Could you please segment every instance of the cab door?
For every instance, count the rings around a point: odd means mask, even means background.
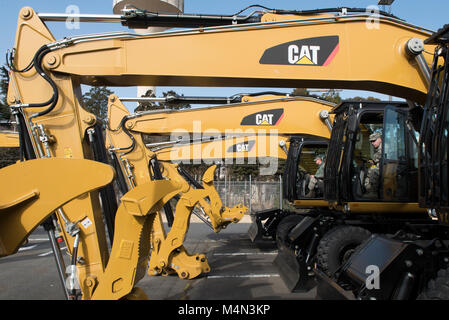
[[[395,202],[399,201],[404,202],[417,202],[417,192],[418,184],[417,177],[418,173],[417,168],[417,150],[411,135],[416,133],[410,131],[406,124],[407,117],[407,113],[406,109],[390,105],[385,108],[384,122],[383,129],[381,169],[381,196],[383,201]]]
[[[296,139],[292,138],[290,142],[289,152],[288,155],[283,178],[283,182],[284,198],[292,202],[299,199],[323,199],[323,192],[317,192],[312,197],[307,196],[309,191],[308,187],[311,176],[317,173],[318,166],[314,161],[314,157],[317,155],[326,155],[327,149],[327,142],[323,141],[303,141],[303,139]]]

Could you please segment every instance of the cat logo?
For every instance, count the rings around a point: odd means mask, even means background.
[[[288,60],[290,64],[301,64],[316,65],[318,62],[318,51],[320,50],[320,46],[309,46],[305,45],[301,46],[301,50],[297,45],[293,44],[288,46]]]
[[[283,107],[278,109],[272,109],[263,111],[258,113],[254,113],[244,117],[239,125],[262,126],[275,126],[279,124],[282,119],[284,115],[284,111]]]
[[[339,36],[324,36],[297,40],[281,44],[270,48],[265,51],[259,62],[262,64],[299,65],[306,66],[325,66],[329,65],[336,55],[339,49]]]
[[[257,114],[256,117],[256,124],[259,125],[272,125],[273,114]]]
[[[255,144],[255,140],[251,140],[246,142],[236,144],[228,148],[227,152],[250,152],[253,148]]]

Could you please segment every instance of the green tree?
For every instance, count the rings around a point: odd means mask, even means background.
[[[342,98],[340,96],[339,92],[335,90],[331,89],[321,95],[321,99],[337,104],[341,103],[342,102]]]
[[[330,89],[320,95],[314,94],[311,93],[308,89],[304,88],[296,88],[292,91],[291,95],[294,96],[309,96],[317,98],[323,100],[331,102],[337,104],[339,104],[342,100],[338,91],[333,89]]]
[[[8,71],[5,66],[1,66],[3,67],[0,67],[0,119],[10,120],[11,116],[11,112],[7,102],[7,94],[9,82],[9,75]]]
[[[296,96],[309,96],[310,94],[308,90],[304,88],[296,88],[292,91],[291,95]]]
[[[176,103],[175,101],[174,103],[168,102],[163,102],[159,103],[163,108],[170,109],[186,109],[191,108],[191,105],[187,103],[181,102]],[[175,91],[171,90],[170,90],[166,92],[163,92],[163,97],[172,96],[179,96]],[[182,97],[185,95],[181,94],[181,98]]]
[[[302,88],[296,88],[292,91],[291,95],[294,96],[310,96],[331,102],[337,104],[341,103],[343,101],[382,101],[379,99],[371,96],[365,97],[357,96],[345,99],[342,99],[339,93],[340,90],[330,89],[320,95],[312,94],[311,93],[308,89]]]
[[[371,101],[382,101],[379,99],[371,96],[367,97],[363,97],[357,96],[356,97],[352,97],[352,98],[345,99],[345,101],[366,101],[364,100]]]
[[[168,109],[182,109],[191,108],[190,104],[185,103],[181,102],[182,103],[170,102],[158,102],[146,101],[144,102],[139,102],[139,103],[138,107],[133,111],[135,112],[151,110]],[[166,92],[163,92],[163,97],[172,96],[180,96],[175,92],[176,91],[170,90]],[[156,97],[155,93],[150,89],[143,95],[140,97]]]
[[[150,110],[161,109],[156,102],[146,101],[144,102],[139,102],[138,106],[134,109],[134,112],[140,112]],[[153,90],[147,90],[145,94],[141,96],[142,98],[147,97],[155,98],[156,97]]]
[[[100,120],[105,120],[107,116],[108,104],[108,97],[114,93],[105,86],[99,86],[97,87],[92,87],[89,91],[84,94],[82,99],[85,109],[90,112],[96,115]]]

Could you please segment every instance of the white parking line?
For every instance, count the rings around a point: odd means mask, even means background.
[[[241,275],[215,275],[207,276],[208,279],[231,278],[263,278],[276,277],[280,277],[280,275],[278,274],[243,274]]]
[[[40,257],[46,256],[54,253],[52,252],[54,251],[49,251],[42,254],[37,255]],[[66,247],[62,247],[62,248],[59,249],[61,250],[66,249]]]
[[[18,252],[19,251],[23,251],[30,250],[36,247],[38,245],[36,244],[37,245],[26,246],[28,247],[23,247],[19,248]]]
[[[218,256],[237,256],[256,255],[273,255],[277,254],[277,251],[273,251],[271,252],[244,252],[226,253],[213,253],[213,255]]]

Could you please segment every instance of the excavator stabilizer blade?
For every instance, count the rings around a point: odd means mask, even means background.
[[[261,239],[263,234],[261,221],[257,219],[252,216],[252,218],[251,216],[252,221],[249,228],[247,232],[249,237],[252,242],[255,242]]]
[[[252,242],[258,241],[268,237],[274,238],[276,229],[279,222],[283,216],[282,210],[278,209],[268,209],[255,212],[250,214],[252,222],[248,232],[247,232]]]
[[[281,278],[288,289],[292,292],[302,292],[307,291],[314,286],[314,280],[308,276],[308,272],[305,266],[299,262],[297,257],[294,252],[294,251],[286,247],[283,247],[278,250],[278,254],[275,259],[274,263],[278,269]]]

